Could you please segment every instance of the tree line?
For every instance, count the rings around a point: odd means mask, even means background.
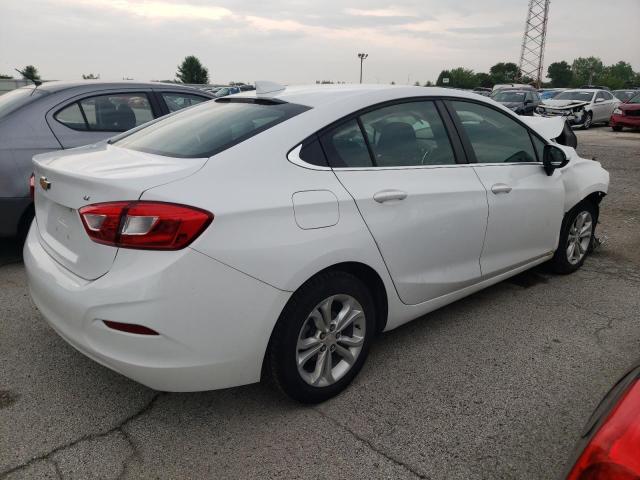
[[[588,84],[607,86],[611,89],[617,89],[640,86],[640,72],[635,72],[628,62],[620,61],[612,65],[605,66],[600,58],[594,57],[579,57],[570,64],[566,61],[554,62],[549,65],[547,71],[548,82],[542,82],[544,87],[573,88]],[[489,73],[483,72],[475,72],[469,68],[459,67],[441,71],[436,81],[436,86],[444,86],[469,89],[480,87],[485,87],[489,88],[496,84],[511,83],[532,83],[534,80],[526,77],[520,78],[520,71],[516,63],[510,62],[500,62],[490,68]],[[430,82],[424,85],[429,86]]]
[[[566,61],[552,62],[547,69],[547,76],[550,80],[542,85],[546,87],[569,88],[588,84],[601,85],[614,89],[640,87],[640,72],[635,72],[629,62],[621,61],[606,67],[599,57],[578,57],[570,64]],[[532,83],[534,79],[526,78],[520,78],[520,71],[516,63],[510,62],[499,62],[492,66],[488,72],[475,72],[471,69],[460,67],[441,71],[434,85],[468,89],[479,87],[491,87],[495,84],[514,83]],[[189,84],[209,84],[209,71],[196,56],[187,56],[177,68],[176,81]],[[40,76],[36,66],[28,65],[21,70],[22,78],[40,80]],[[100,75],[91,73],[81,75],[85,79],[99,79]],[[12,79],[12,76],[0,74],[0,79]],[[326,79],[315,83],[335,83]],[[430,81],[423,86],[431,86],[434,84]],[[414,84],[419,85],[419,81]]]

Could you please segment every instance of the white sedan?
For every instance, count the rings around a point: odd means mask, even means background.
[[[570,125],[581,127],[586,130],[596,123],[608,123],[614,109],[622,102],[609,91],[600,89],[576,89],[572,90],[566,90],[560,93],[551,99],[544,100],[542,104],[535,108],[534,115],[547,117],[560,116],[566,119]]]
[[[259,381],[264,371],[290,396],[302,402],[320,402],[342,391],[361,369],[374,336],[546,261],[561,274],[579,269],[592,246],[600,202],[608,190],[609,174],[595,161],[580,158],[573,149],[555,144],[554,119],[522,119],[492,100],[461,91],[435,88],[374,86],[322,86],[285,88],[266,83],[251,92],[197,105],[93,146],[34,157],[35,218],[25,245],[24,256],[33,300],[48,323],[70,344],[96,361],[152,388],[169,391],[193,391],[223,388]]]

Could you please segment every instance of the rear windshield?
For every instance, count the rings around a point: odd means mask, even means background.
[[[523,102],[526,93],[524,92],[503,91],[494,95],[493,100],[500,102]]]
[[[32,87],[25,87],[16,89],[4,94],[0,95],[0,119],[2,119],[12,112],[48,93],[49,92]]]
[[[223,100],[204,103],[176,113],[115,141],[117,146],[139,151],[166,156],[185,158],[203,158],[212,156],[309,109],[309,107],[288,103],[247,99]]]

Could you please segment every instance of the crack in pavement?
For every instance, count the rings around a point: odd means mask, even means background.
[[[604,345],[603,341],[600,335],[601,332],[605,330],[609,330],[613,328],[613,322],[617,320],[623,319],[625,317],[613,317],[602,313],[597,311],[591,310],[581,305],[574,303],[570,302],[569,304],[575,308],[582,311],[586,312],[590,314],[598,316],[607,320],[607,324],[599,327],[595,329],[593,333],[595,337],[597,345],[603,350],[610,353],[608,349]]]
[[[105,437],[119,431],[123,434],[131,447],[135,449],[135,446],[130,440],[129,435],[124,433],[123,429],[126,425],[149,412],[163,393],[164,392],[156,392],[153,396],[141,409],[124,419],[117,425],[104,432],[88,434],[57,447],[44,454],[32,458],[28,461],[4,471],[0,473],[0,480],[17,471],[30,466],[39,461],[45,460],[53,463],[60,478],[63,478],[58,466],[52,457],[56,454],[81,443]],[[131,455],[124,461],[128,463],[132,457]],[[137,450],[136,448],[133,456],[137,456]]]
[[[125,478],[125,476],[132,461],[134,459],[139,457],[139,451],[138,447],[133,440],[129,433],[125,429],[123,424],[118,430],[122,435],[125,439],[129,446],[131,450],[131,454],[124,460],[121,471],[116,478],[117,480]]]
[[[427,480],[430,478],[419,472],[412,467],[392,456],[374,445],[368,440],[349,428],[318,408],[311,408],[315,411],[338,427],[342,429],[348,433],[361,443],[368,447],[372,451],[380,455],[396,465],[401,467],[420,479]]]

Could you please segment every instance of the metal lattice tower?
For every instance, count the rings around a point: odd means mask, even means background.
[[[539,88],[543,77],[543,64],[545,44],[550,0],[529,0],[529,4],[527,17],[521,49],[520,61],[519,62],[520,78],[528,77],[534,80]]]

